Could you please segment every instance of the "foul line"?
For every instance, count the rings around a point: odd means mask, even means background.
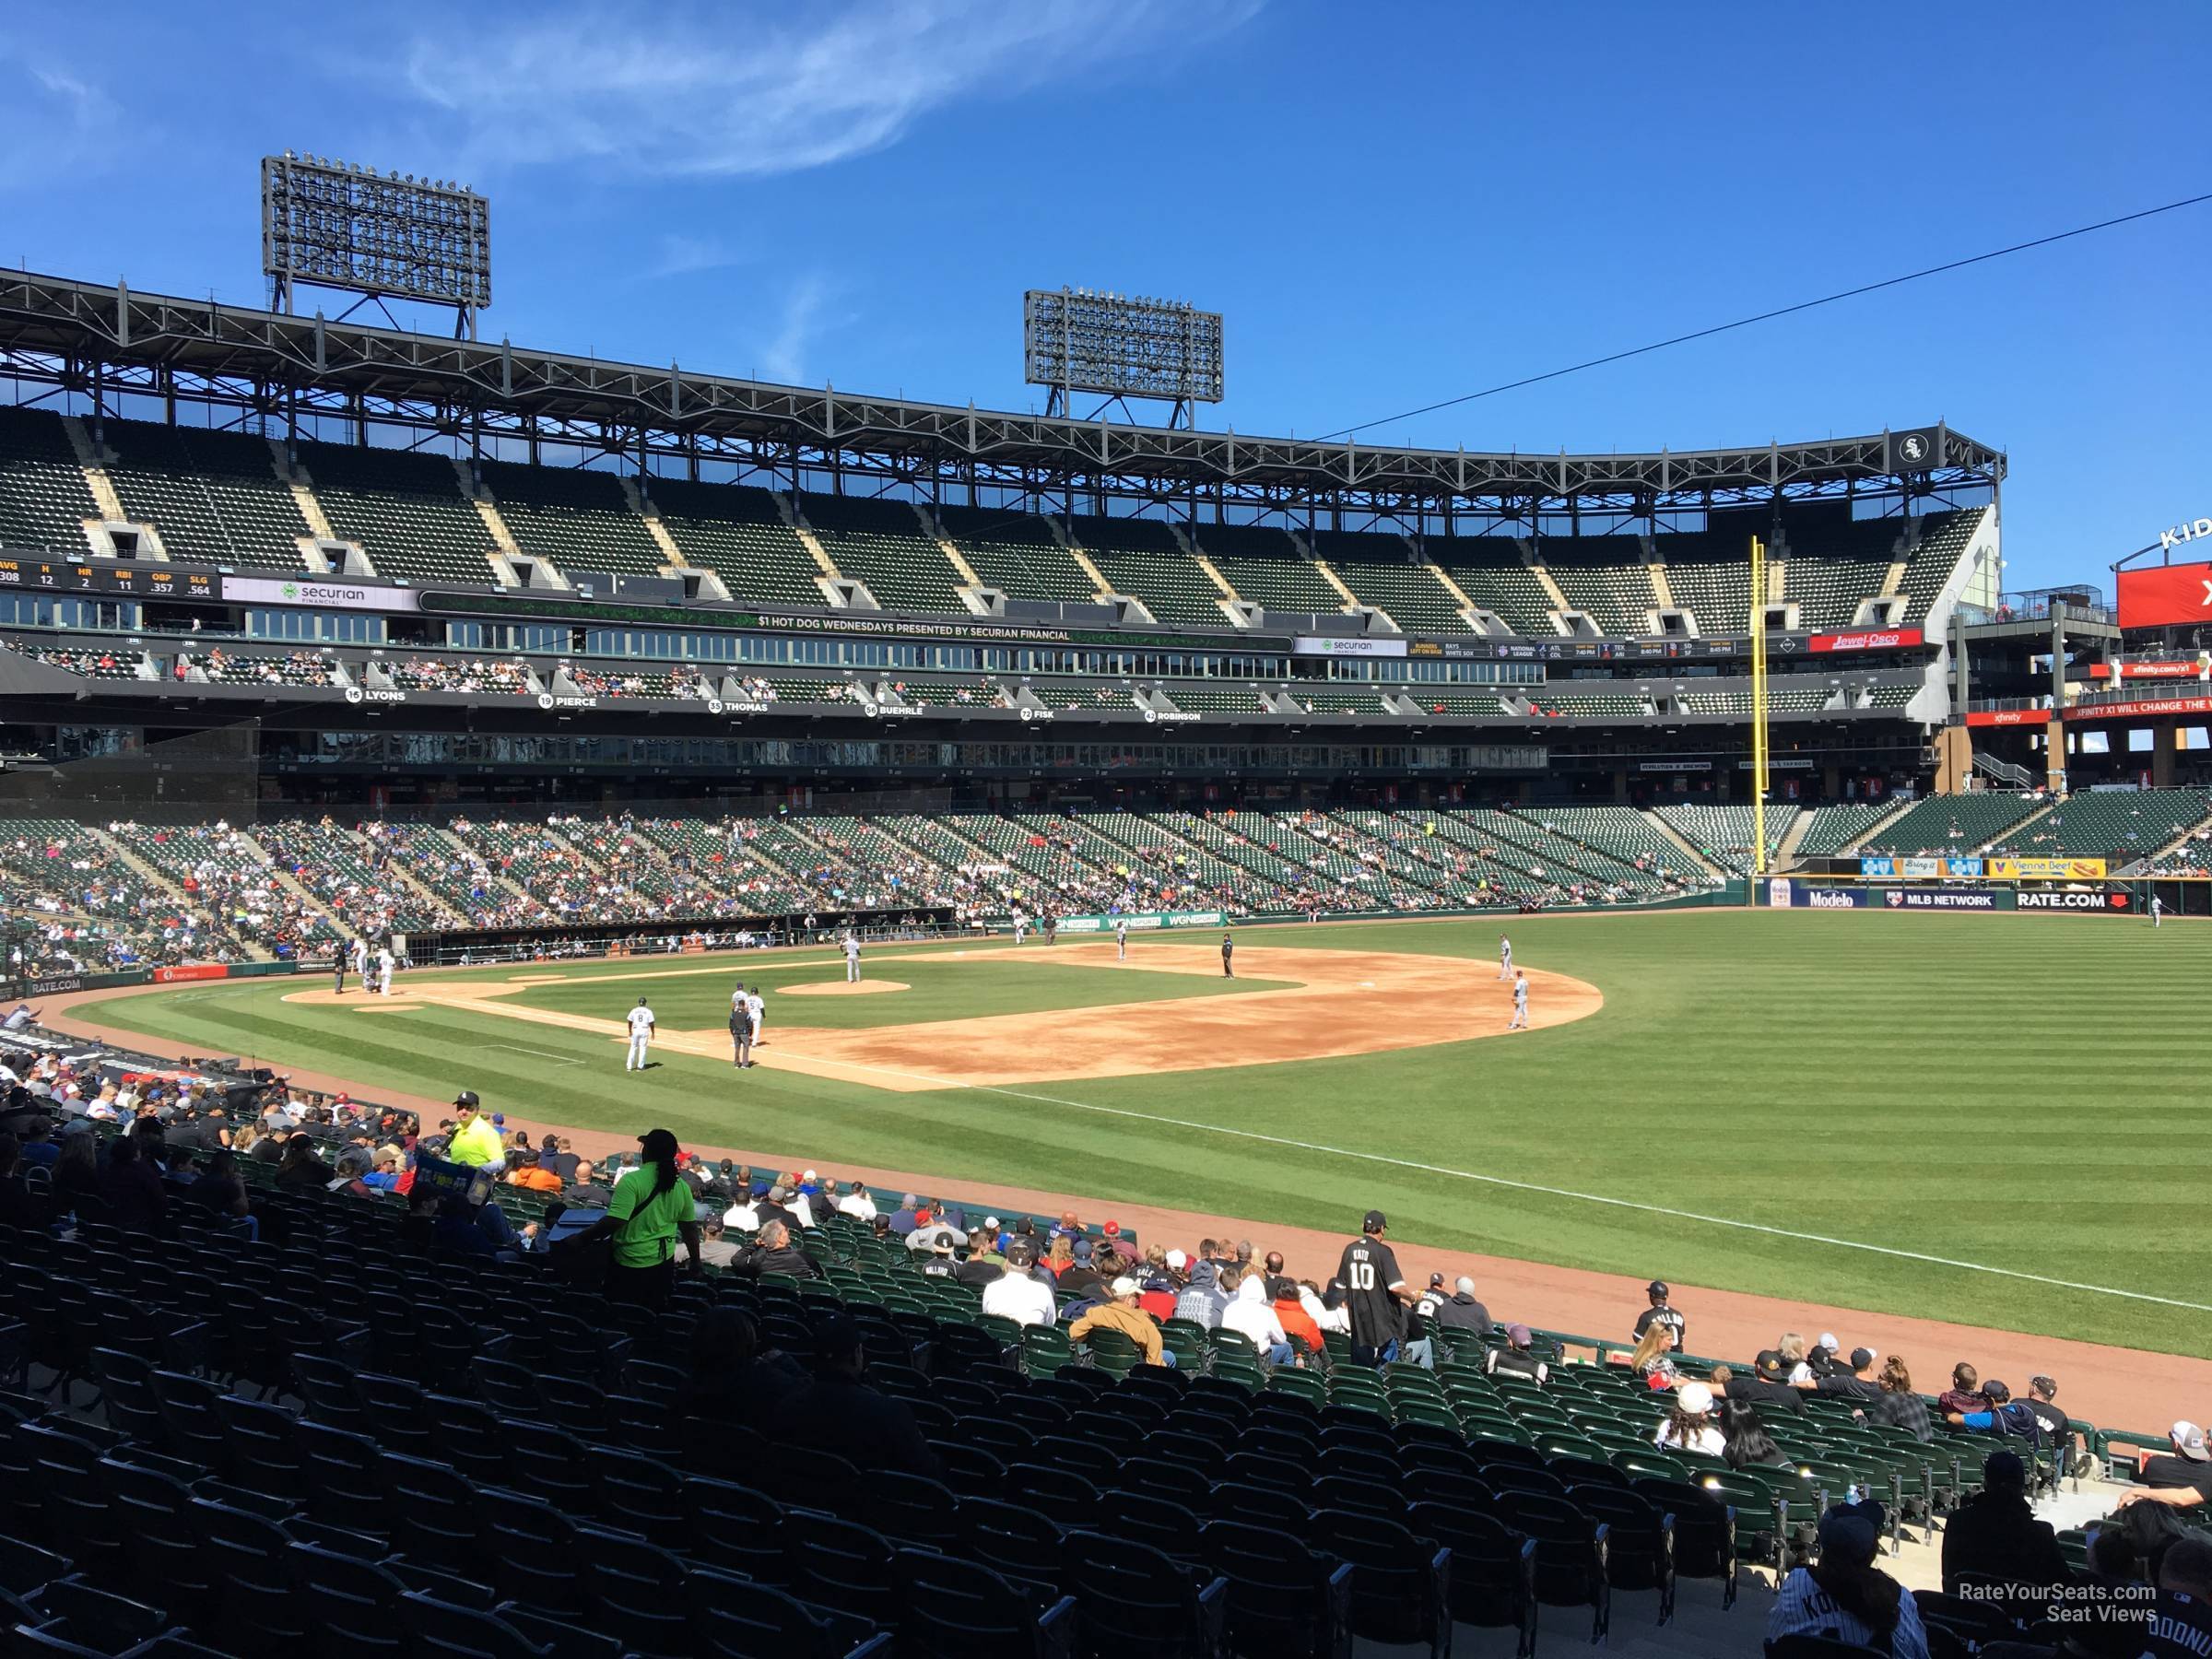
[[[1106,1115],[1233,1137],[1281,1147],[1358,1160],[1519,1191],[1899,1259],[2194,1312],[2212,1312],[2212,1305],[2075,1281],[1926,1253],[1560,1188],[1379,1154],[1304,1142],[1277,1135],[1111,1107],[999,1086],[971,1084],[858,1062],[840,1061],[839,1066],[933,1083],[941,1088],[975,1090]]]
[[[571,1057],[516,1045],[496,1044],[483,1045],[488,1049],[524,1053],[571,1065],[583,1065],[586,1062]]]

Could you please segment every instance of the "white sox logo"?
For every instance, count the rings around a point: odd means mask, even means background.
[[[1899,458],[1906,463],[1917,464],[1926,460],[1930,447],[1924,436],[1918,434],[1911,434],[1900,439],[1898,446]]]

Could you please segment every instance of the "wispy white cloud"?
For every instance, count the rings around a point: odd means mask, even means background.
[[[653,254],[638,273],[646,278],[669,278],[735,267],[751,262],[753,254],[729,246],[716,239],[682,233],[665,233],[658,239]]]
[[[800,276],[787,288],[776,329],[758,348],[759,372],[763,379],[787,384],[801,384],[806,382],[806,363],[807,351],[824,327],[823,309],[831,297],[830,286],[818,275],[809,274]]]
[[[465,51],[446,33],[418,37],[406,52],[402,83],[429,111],[454,128],[453,148],[485,168],[596,162],[632,175],[767,176],[828,165],[894,144],[918,119],[966,98],[1018,92],[1079,73],[1093,75],[1136,56],[1196,47],[1253,15],[1265,0],[813,0],[783,22],[761,23],[758,12],[724,5],[645,6],[641,0],[558,0],[512,24],[473,24]]]
[[[20,60],[11,61],[0,53],[0,188],[51,179],[65,173],[88,173],[103,169],[116,158],[123,130],[118,104],[103,89],[50,64]]]

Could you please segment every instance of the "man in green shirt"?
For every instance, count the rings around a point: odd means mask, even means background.
[[[505,1148],[497,1129],[480,1114],[478,1098],[474,1091],[463,1090],[454,1098],[455,1125],[445,1154],[451,1161],[473,1167],[483,1166],[496,1171],[505,1164]]]
[[[696,1219],[696,1200],[690,1187],[677,1173],[678,1143],[672,1132],[657,1128],[640,1137],[642,1166],[614,1185],[606,1215],[592,1230],[611,1236],[611,1258],[607,1288],[610,1297],[656,1308],[665,1305],[674,1281],[676,1243],[680,1238],[688,1252],[688,1270],[697,1274],[701,1269],[701,1234]]]

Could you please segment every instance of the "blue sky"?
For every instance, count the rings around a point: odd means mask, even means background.
[[[1316,0],[816,0],[811,4],[530,5],[180,7],[122,0],[103,10],[97,52],[62,7],[19,8],[0,45],[0,261],[155,290],[259,301],[256,159],[283,147],[468,182],[493,197],[497,296],[486,329],[536,347],[955,402],[1028,408],[1019,354],[1020,291],[1065,283],[1187,299],[1227,313],[1230,400],[1202,420],[1253,433],[1315,433],[1946,259],[2212,189],[2212,160],[2194,93],[2212,66],[2212,4],[1965,6],[1883,10],[1785,6],[1331,6]],[[2013,586],[2092,576],[2171,523],[2208,512],[2211,206],[1366,433],[1370,441],[1552,452],[1788,441],[1943,420],[2011,453],[2005,531]]]

